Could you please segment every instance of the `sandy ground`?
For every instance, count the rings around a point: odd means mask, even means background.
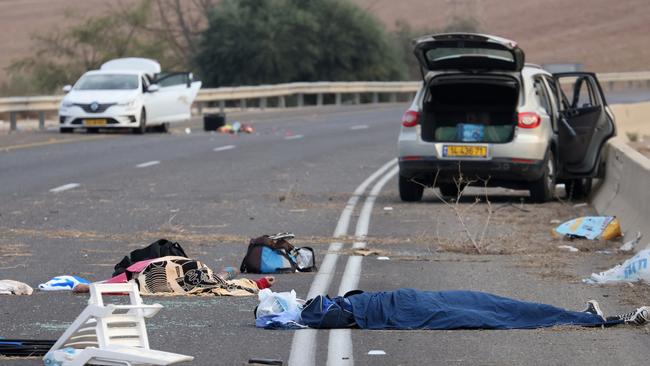
[[[563,0],[522,0],[518,1],[504,0],[351,0],[379,17],[391,29],[399,19],[416,29],[430,30],[443,28],[456,17],[470,16],[477,19],[481,30],[486,33],[498,34],[518,41],[526,52],[528,61],[539,63],[583,63],[586,69],[601,72],[647,70],[650,59],[650,40],[647,19],[650,14],[647,0],[577,0],[568,2]],[[3,30],[0,34],[0,82],[6,80],[5,69],[13,60],[31,55],[34,45],[32,35],[51,31],[55,27],[63,29],[87,17],[99,15],[117,4],[135,2],[135,0],[116,0],[108,2],[101,0],[0,0],[0,22]],[[66,12],[74,11],[75,16],[66,19]]]

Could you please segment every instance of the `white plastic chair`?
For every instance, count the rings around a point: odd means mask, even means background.
[[[189,356],[150,349],[146,328],[145,319],[154,316],[163,306],[159,304],[149,305],[143,305],[136,283],[95,283],[90,285],[90,297],[89,304],[57,341],[44,358],[45,365],[59,366],[81,366],[85,364],[115,366],[169,365],[193,360],[193,356]],[[131,302],[127,305],[105,304],[102,295],[111,293],[127,293]]]

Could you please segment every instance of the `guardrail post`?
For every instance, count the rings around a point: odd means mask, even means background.
[[[219,104],[220,113],[225,113],[225,100],[221,100],[220,99]]]
[[[286,107],[286,103],[285,96],[279,96],[278,99],[278,107],[280,108],[284,108]]]
[[[304,94],[300,93],[301,94],[297,94],[297,107],[303,107],[304,105]]]
[[[12,131],[16,131],[17,127],[16,126],[17,112],[10,112],[10,132]]]
[[[39,118],[39,130],[44,130],[45,126],[45,112],[41,111],[40,110],[38,114]]]
[[[246,99],[242,98],[240,101],[240,107],[242,111],[245,111],[247,108],[247,104]]]
[[[358,104],[362,103],[360,101],[360,93],[355,93],[354,96],[354,104]]]
[[[389,99],[390,103],[395,103],[397,100],[397,94],[393,92],[394,93],[390,93],[390,95]]]
[[[335,104],[338,106],[340,106],[342,101],[342,97],[341,93],[336,93],[335,96]]]
[[[377,104],[379,101],[379,95],[376,91],[374,94],[373,92],[372,99],[372,103]]]
[[[316,102],[317,106],[322,106],[323,104],[323,95],[322,93],[318,93],[317,96],[317,100]]]
[[[261,110],[262,110],[266,109],[267,105],[267,99],[266,97],[262,97],[261,99],[260,97],[259,106]]]

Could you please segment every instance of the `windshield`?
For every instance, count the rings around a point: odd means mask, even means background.
[[[139,88],[137,75],[109,74],[85,75],[78,81],[74,88],[76,90],[130,90]]]

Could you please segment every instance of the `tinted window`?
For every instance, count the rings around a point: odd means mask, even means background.
[[[74,88],[76,90],[130,90],[138,88],[138,77],[135,75],[111,74],[99,74],[95,75],[85,75],[78,81]]]
[[[432,49],[426,52],[427,61],[435,62],[450,58],[478,56],[487,57],[510,62],[514,62],[514,58],[512,53],[506,50],[500,49],[476,48],[446,47]]]
[[[547,115],[552,116],[552,110],[548,96],[545,88],[541,80],[535,80],[534,87],[535,93],[541,107],[546,111]]]

